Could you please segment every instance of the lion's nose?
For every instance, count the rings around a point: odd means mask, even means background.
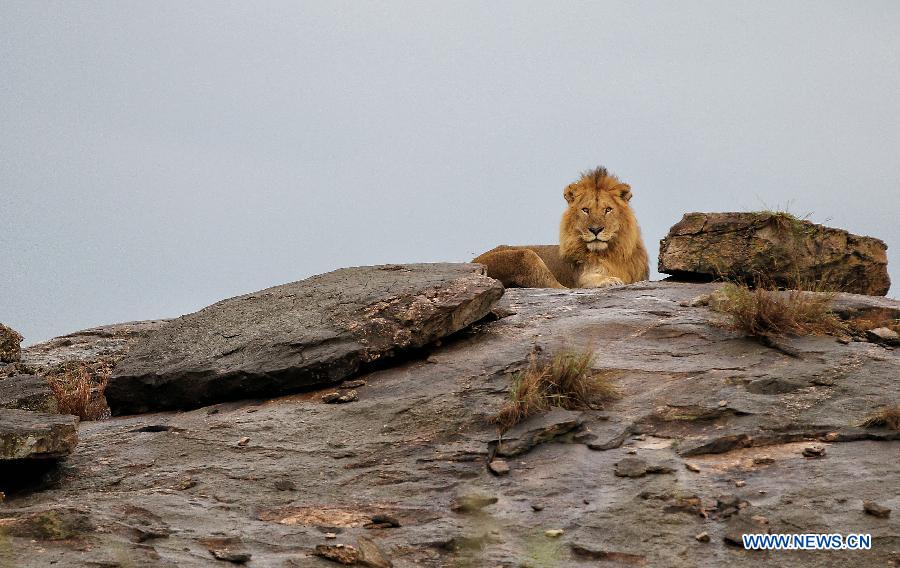
[[[603,231],[604,227],[600,226],[602,227],[589,227],[590,232],[596,236],[600,235],[598,234]]]

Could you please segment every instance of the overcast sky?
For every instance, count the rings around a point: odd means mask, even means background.
[[[30,343],[86,327],[114,322],[182,315],[217,300],[349,265],[423,261],[464,261],[497,244],[556,243],[563,188],[583,170],[603,164],[633,186],[633,202],[655,268],[659,240],[684,212],[782,208],[888,242],[892,279],[900,282],[900,1],[724,2],[375,2],[1,1],[0,13],[0,321],[20,330]]]

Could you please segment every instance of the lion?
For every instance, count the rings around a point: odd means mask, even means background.
[[[649,279],[648,257],[635,216],[629,204],[632,194],[630,186],[622,182],[602,166],[582,174],[580,179],[566,187],[563,194],[568,205],[560,224],[560,245],[499,246],[475,258],[473,262],[486,265],[488,276],[500,280],[506,287],[552,288],[595,288],[626,284]]]

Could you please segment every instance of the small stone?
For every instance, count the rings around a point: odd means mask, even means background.
[[[740,502],[740,498],[733,494],[719,495],[716,500],[716,507],[720,510],[722,510],[733,507],[736,508]]]
[[[495,459],[488,464],[488,469],[494,474],[499,476],[502,475],[506,475],[510,472],[510,468],[508,464],[505,460],[499,459]]]
[[[744,487],[746,484],[746,482],[747,481],[738,479],[739,480],[734,480],[733,482],[736,487]]]
[[[845,345],[849,344],[851,341],[850,337],[844,336],[841,336],[837,337],[837,342]]]
[[[826,456],[826,451],[824,447],[820,446],[810,446],[803,449],[802,454],[804,457],[813,458],[818,458]]]
[[[900,345],[900,334],[886,327],[882,327],[869,330],[866,331],[866,337],[871,341],[888,344],[889,345]]]
[[[769,520],[765,516],[759,515],[754,515],[750,517],[752,521],[760,525],[765,525],[769,524]]]
[[[475,512],[498,501],[497,497],[473,494],[460,496],[453,500],[450,506],[452,511],[463,513]]]
[[[549,537],[554,538],[555,538],[559,537],[565,533],[562,529],[548,529],[550,530],[546,530],[544,534]]]
[[[543,504],[539,503],[532,503],[531,506],[532,510],[536,512],[539,512],[543,510],[545,506]]]
[[[341,396],[342,396],[340,392],[334,391],[335,392],[330,392],[322,395],[321,398],[322,402],[330,404],[332,403],[336,403]]]
[[[338,389],[353,389],[361,387],[367,384],[366,380],[358,379],[356,380],[351,380],[345,381],[339,385]]]
[[[637,454],[637,450],[631,449],[629,451],[628,449],[626,453],[630,455],[635,455]]]
[[[702,532],[696,535],[695,534],[695,539],[700,542],[706,543],[710,542],[710,536],[708,532]]]
[[[625,457],[614,465],[614,474],[619,477],[637,478],[642,477],[648,473],[648,465],[646,461],[642,459],[633,457]]]
[[[689,462],[684,463],[686,469],[692,472],[698,473],[702,470],[696,465]]]
[[[358,400],[358,394],[356,390],[347,390],[349,391],[341,392],[335,391],[322,395],[322,402],[330,404],[339,404],[351,402]]]
[[[863,508],[865,513],[869,514],[878,518],[889,518],[891,511],[891,509],[880,505],[870,500],[866,500],[863,504]]]
[[[760,456],[753,458],[753,465],[761,465],[774,463],[775,459],[767,455],[763,455],[765,456]]]
[[[215,559],[238,564],[245,564],[250,560],[252,556],[250,553],[242,552],[234,552],[227,549],[210,549],[209,551]]]
[[[721,407],[727,407],[728,403],[727,400],[721,400],[718,402],[718,406]]]
[[[330,533],[326,533],[322,536],[327,539],[336,539],[338,534],[329,532]]]
[[[237,443],[237,446],[242,447],[246,447],[249,443],[251,438],[247,437],[241,437]]]
[[[180,490],[186,490],[194,487],[197,485],[197,481],[190,477],[186,477],[176,484],[175,489]]]
[[[345,565],[356,565],[360,557],[359,551],[354,546],[343,544],[320,544],[315,547],[314,555]]]
[[[293,481],[286,479],[280,479],[275,481],[274,486],[277,490],[282,491],[293,491],[297,489]]]

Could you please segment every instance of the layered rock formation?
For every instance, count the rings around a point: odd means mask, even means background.
[[[33,566],[61,565],[200,566],[236,561],[252,566],[335,566],[334,557],[384,566],[760,566],[888,566],[900,555],[900,526],[896,522],[900,481],[900,432],[881,425],[860,427],[873,412],[900,402],[900,355],[887,344],[866,342],[864,336],[782,338],[788,349],[774,349],[721,327],[718,315],[694,299],[711,294],[718,285],[662,282],[599,290],[509,289],[497,303],[487,297],[478,311],[493,314],[453,335],[378,368],[365,368],[345,385],[263,400],[225,402],[189,411],[154,413],[79,424],[80,444],[40,492],[11,492],[0,506],[0,565]],[[500,435],[488,419],[507,399],[513,374],[526,366],[535,345],[549,353],[563,346],[596,349],[595,369],[619,387],[622,397],[599,410],[545,412]],[[739,536],[745,532],[865,533],[873,536],[872,550],[780,553],[742,550]],[[833,305],[841,317],[900,318],[900,303],[890,299],[838,294]],[[322,394],[353,389],[358,397],[344,404],[324,404]],[[209,367],[235,365],[225,349]],[[467,282],[477,274],[467,267],[453,273]],[[388,322],[425,320],[386,317]]]
[[[847,292],[870,295],[885,295],[890,287],[885,243],[877,238],[854,235],[844,230],[827,227],[798,219],[784,213],[688,213],[672,228],[660,244],[658,271],[684,279],[726,279],[755,284],[760,280],[765,284],[785,287]]]
[[[136,344],[117,366],[105,392],[112,412],[119,414],[171,408],[192,408],[224,400],[284,394],[317,385],[332,384],[357,372],[362,366],[406,350],[421,347],[456,332],[484,317],[503,292],[502,284],[485,276],[481,265],[421,264],[348,268],[219,302],[196,313],[171,321]]]

